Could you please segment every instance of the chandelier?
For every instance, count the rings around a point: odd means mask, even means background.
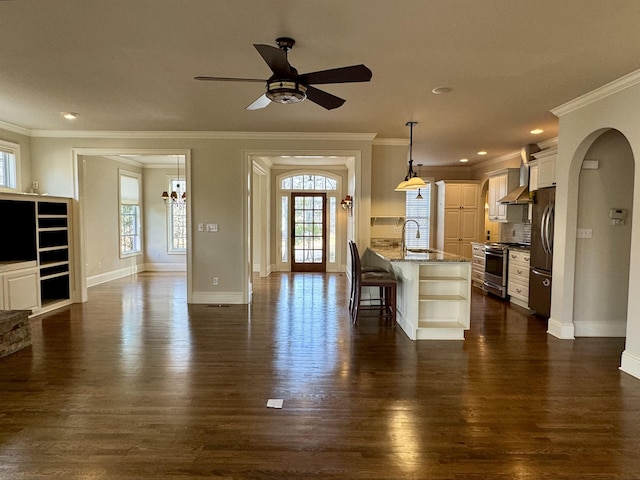
[[[166,191],[163,191],[161,197],[165,205],[166,206],[184,204],[186,201],[186,190],[181,189],[180,179],[180,175],[179,156],[176,156],[177,170],[177,182],[175,186],[175,190],[172,190],[170,194]]]

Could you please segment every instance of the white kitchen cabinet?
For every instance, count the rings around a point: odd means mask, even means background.
[[[472,258],[471,242],[477,240],[479,211],[478,183],[469,181],[440,181],[436,182],[438,189],[438,206],[436,228],[436,248],[440,250],[467,258]]]
[[[508,252],[508,276],[507,289],[511,302],[524,308],[528,308],[529,284],[529,273],[530,255],[529,251],[510,248]]]
[[[488,195],[488,201],[489,207],[488,216],[489,220],[503,223],[511,221],[521,221],[522,217],[522,208],[518,205],[509,205],[500,203],[500,200],[512,190],[519,186],[520,178],[520,169],[515,168],[511,168],[488,173],[489,178]]]
[[[555,176],[555,166],[557,154],[557,149],[555,148],[541,151],[534,154],[535,160],[530,163],[530,177],[529,190],[534,191],[540,188],[552,187],[556,185]]]
[[[536,191],[539,187],[538,188],[539,180],[539,165],[537,160],[532,160],[534,161],[529,162],[529,191],[531,192]]]
[[[4,302],[4,309],[11,310],[27,310],[36,311],[40,309],[39,269],[36,267],[18,270],[2,275],[3,292]]]
[[[486,247],[484,243],[472,242],[472,281],[475,286],[482,288],[484,284],[485,262],[485,249]]]

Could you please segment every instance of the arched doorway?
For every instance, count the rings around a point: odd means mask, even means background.
[[[607,130],[595,139],[585,154],[579,175],[578,194],[577,230],[573,308],[574,335],[578,337],[624,337],[626,333],[631,244],[631,212],[633,201],[634,177],[634,160],[631,146],[623,134],[616,130]],[[626,218],[610,218],[621,216]]]

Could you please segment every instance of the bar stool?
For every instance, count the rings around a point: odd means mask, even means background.
[[[360,260],[360,258],[356,243],[350,240],[349,239],[348,243],[351,259],[351,272],[352,276],[351,281],[351,287],[349,303],[349,308],[350,312],[352,312],[355,295],[356,283],[357,283],[354,279],[355,265],[354,261],[356,255]],[[378,272],[387,272],[387,270],[381,267],[375,266],[369,266],[361,264],[361,270],[363,273]],[[380,289],[380,296],[382,296],[382,289]]]
[[[361,310],[367,309],[378,309],[380,312],[380,316],[389,318],[395,322],[396,318],[396,304],[397,280],[393,272],[388,271],[378,267],[374,267],[362,266],[360,257],[356,246],[354,242],[350,242],[352,262],[352,298],[350,302],[350,312],[353,325],[357,325],[358,315]],[[369,302],[376,301],[377,305],[371,303],[367,304],[363,304],[362,293],[362,288],[367,288],[369,287],[378,287],[380,293],[378,299],[369,299]]]

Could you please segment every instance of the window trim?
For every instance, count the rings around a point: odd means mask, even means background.
[[[118,169],[118,244],[119,258],[123,259],[131,257],[138,256],[143,254],[143,217],[141,201],[142,199],[142,174],[124,169]],[[127,252],[122,251],[122,205],[135,205],[137,208],[137,230],[136,234],[137,240],[137,249],[133,251]],[[128,203],[122,203],[122,197],[121,180],[122,176],[136,179],[138,184],[138,204]]]
[[[421,240],[417,242],[412,240],[411,243],[418,244],[415,248],[433,248],[434,238],[433,231],[434,233],[435,182],[433,177],[422,177],[428,187],[428,194],[423,191],[424,195],[422,196],[429,202],[427,214],[427,225],[421,225],[421,228],[427,227],[427,232],[421,231]],[[407,191],[405,195],[405,221],[410,219],[407,210],[407,200],[410,196],[417,195],[417,191]],[[412,222],[406,225],[408,230],[413,230],[413,224]],[[406,240],[410,240],[409,236]]]
[[[0,140],[0,150],[13,155],[14,156],[13,165],[9,166],[10,179],[9,185],[0,185],[0,192],[10,192],[12,193],[19,192],[21,188],[21,164],[20,145],[15,143],[2,140]]]
[[[167,243],[166,246],[166,253],[169,255],[186,255],[187,251],[186,243],[188,235],[185,234],[185,249],[176,249],[172,248],[172,233],[173,235],[172,226],[172,215],[173,205],[165,206],[166,210],[166,222],[165,226]],[[167,191],[172,192],[172,181],[179,181],[182,185],[183,177],[179,178],[175,175],[165,175],[165,182]],[[185,205],[185,223],[187,218],[186,207],[186,202]]]

